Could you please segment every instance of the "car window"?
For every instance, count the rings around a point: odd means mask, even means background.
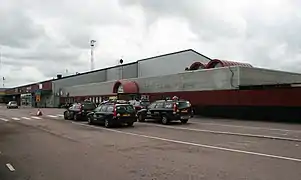
[[[120,113],[131,113],[135,111],[134,107],[132,106],[134,105],[117,105],[116,108],[117,112]]]
[[[149,105],[148,108],[154,108],[155,107],[157,103],[153,103]]]
[[[84,110],[88,110],[95,109],[96,108],[96,104],[94,103],[83,103],[82,106]]]
[[[187,108],[191,106],[190,102],[188,101],[179,101],[181,102],[177,102],[178,108]]]
[[[173,104],[175,103],[170,102],[166,102],[165,104],[165,108],[169,108],[167,109],[173,108]]]
[[[96,107],[94,111],[99,112],[101,110],[102,106],[98,106],[97,109]]]
[[[99,111],[103,112],[106,112],[107,106],[105,105],[103,106],[101,106],[101,110]]]
[[[156,104],[156,108],[163,108],[164,107],[164,103],[162,102],[160,102]]]
[[[113,106],[108,106],[106,110],[108,112],[113,112],[114,108]]]

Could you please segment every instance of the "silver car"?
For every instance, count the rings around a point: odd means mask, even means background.
[[[16,101],[10,101],[7,105],[8,110],[9,109],[14,108],[18,108],[18,105]]]

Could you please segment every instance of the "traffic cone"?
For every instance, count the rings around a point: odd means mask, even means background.
[[[38,116],[42,116],[43,115],[42,112],[42,110],[41,112],[39,108],[36,114]]]

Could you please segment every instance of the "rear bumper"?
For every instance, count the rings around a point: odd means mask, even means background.
[[[130,123],[137,122],[137,118],[136,117],[132,117],[130,118],[115,118],[111,121],[115,124],[117,124]]]
[[[174,116],[169,119],[171,120],[181,120],[190,119],[192,117],[191,114],[178,114],[174,115]]]
[[[18,108],[18,106],[6,106],[9,108]]]

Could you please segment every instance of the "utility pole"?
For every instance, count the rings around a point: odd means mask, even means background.
[[[97,40],[92,40],[90,41],[91,53],[91,71],[95,70],[94,69],[94,48],[96,41]]]

